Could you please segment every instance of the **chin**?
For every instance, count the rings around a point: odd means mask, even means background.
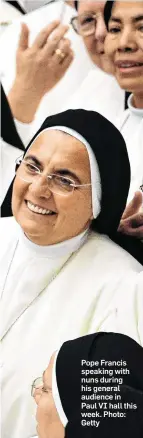
[[[116,75],[117,82],[118,82],[120,87],[125,90],[130,92],[134,94],[135,93],[141,93],[141,96],[143,93],[143,79],[141,85],[141,77],[132,78],[130,77],[121,77],[120,75]]]

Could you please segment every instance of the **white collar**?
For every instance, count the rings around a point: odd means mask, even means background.
[[[132,103],[133,95],[134,94],[131,94],[128,99],[128,107],[130,111],[130,112],[138,116],[143,117],[143,109],[141,109],[134,107]]]
[[[35,256],[39,257],[46,257],[51,259],[51,258],[55,259],[59,257],[65,256],[74,252],[80,248],[86,240],[88,236],[89,230],[90,229],[87,229],[83,232],[76,236],[72,238],[56,244],[44,246],[41,246],[34,243],[28,239],[21,228],[20,229],[20,240],[24,246],[30,250]]]

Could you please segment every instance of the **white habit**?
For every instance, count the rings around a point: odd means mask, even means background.
[[[1,219],[0,229],[1,239],[0,255],[1,265],[1,276],[0,287],[2,295],[2,315],[1,322],[3,381],[2,387],[3,419],[2,434],[3,438],[28,438],[36,435],[36,429],[35,414],[36,406],[30,394],[32,381],[43,373],[48,364],[51,354],[65,341],[90,332],[99,331],[114,331],[127,334],[143,345],[142,300],[143,296],[141,283],[143,274],[142,266],[125,251],[112,242],[107,236],[91,233],[87,236],[83,235],[80,243],[76,237],[75,244],[68,245],[67,241],[57,245],[53,245],[53,250],[49,252],[48,247],[37,247],[24,236],[14,218]],[[129,285],[125,277],[130,279]],[[77,249],[79,244],[83,245]]]
[[[139,109],[135,108],[132,104],[132,94],[128,100],[128,110],[124,111],[123,115],[117,126],[121,132],[125,140],[126,144],[131,167],[131,182],[129,194],[128,198],[128,202],[133,198],[135,191],[139,189],[139,188],[143,183],[143,109]]]

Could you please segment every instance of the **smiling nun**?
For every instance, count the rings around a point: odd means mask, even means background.
[[[3,406],[3,438],[25,438],[35,435],[36,427],[34,413],[35,405],[30,396],[30,385],[36,374],[40,375],[52,353],[62,342],[93,331],[120,331],[130,335],[140,343],[141,339],[139,324],[140,307],[137,303],[135,288],[132,293],[123,286],[125,276],[137,276],[143,268],[135,259],[113,241],[117,229],[126,204],[130,181],[130,168],[125,143],[122,136],[114,126],[102,116],[97,113],[83,110],[70,110],[47,118],[27,148],[24,156],[16,161],[16,175],[13,186],[12,207],[14,217],[1,219],[1,287],[3,319],[1,329],[1,335],[3,347],[3,361],[4,365],[2,394]],[[131,324],[127,321],[130,315]]]

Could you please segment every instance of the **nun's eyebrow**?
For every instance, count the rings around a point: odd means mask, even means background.
[[[134,23],[136,23],[142,20],[143,20],[143,15],[139,15],[131,17],[131,21]],[[110,21],[111,22],[115,22],[121,24],[122,20],[122,19],[119,18],[114,16],[111,16]]]
[[[56,173],[59,175],[65,176],[65,175],[73,178],[77,180],[76,181],[80,184],[81,184],[81,181],[77,175],[72,171],[68,169],[64,168],[65,169],[56,169],[55,172]]]
[[[79,178],[74,172],[70,170],[65,168],[63,169],[59,168],[61,169],[57,169],[53,172],[59,175],[66,176],[64,175],[74,178],[77,182],[77,183],[81,184],[81,180]],[[26,161],[31,160],[32,160],[35,165],[41,167],[43,167],[42,163],[34,156],[33,155],[29,155],[24,158]]]
[[[29,155],[25,157],[24,158],[25,161],[32,160],[35,165],[37,166],[41,166],[42,168],[42,164],[35,156],[31,155]]]

